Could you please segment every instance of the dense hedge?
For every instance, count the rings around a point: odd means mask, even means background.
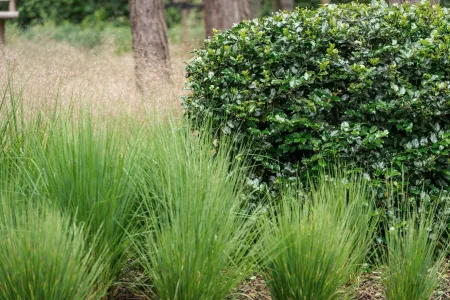
[[[314,10],[298,9],[293,14],[279,13],[267,18],[242,23],[223,33],[216,34],[200,49],[195,51],[195,57],[187,65],[188,85],[192,92],[183,100],[188,113],[199,120],[211,115],[217,127],[246,141],[253,141],[253,150],[262,154],[255,157],[259,165],[253,179],[254,186],[278,185],[282,180],[311,172],[336,160],[342,160],[354,168],[363,168],[369,172],[365,175],[373,185],[382,187],[385,177],[400,182],[403,171],[410,184],[409,193],[429,197],[421,191],[424,186],[431,196],[439,194],[441,190],[449,190],[450,178],[450,15],[447,9],[426,5],[388,7],[385,3],[375,2],[368,5],[361,4],[331,5]],[[387,192],[380,189],[379,198],[387,196]]]
[[[66,22],[79,23],[87,18],[93,20],[108,20],[119,17],[129,17],[128,5],[128,1],[118,0],[39,0],[22,0],[18,2],[18,8],[20,12],[20,22],[25,25],[35,23],[33,22],[52,21],[56,23]]]
[[[57,24],[64,22],[77,23],[85,21],[109,21],[124,18],[128,19],[129,15],[128,4],[129,0],[38,0],[17,0],[20,13],[20,23],[25,26],[31,24],[39,22],[51,21]],[[166,8],[166,17],[169,28],[170,27],[181,22],[181,10],[176,7]],[[320,4],[320,0],[296,0],[294,4],[304,7],[315,7]],[[267,15],[271,13],[272,9],[272,0],[262,0],[262,15]],[[0,2],[0,10],[6,10],[9,4]],[[189,0],[197,4],[202,3],[203,0]],[[333,2],[338,3],[348,2],[352,0],[341,0]],[[165,3],[170,3],[170,0],[165,0]],[[369,0],[360,0],[364,2]]]
[[[20,12],[20,16],[19,20],[20,24],[24,26],[36,23],[40,23],[50,21],[58,24],[67,22],[74,23],[89,22],[87,23],[110,21],[116,22],[119,20],[128,20],[129,16],[129,11],[128,0],[36,0],[20,0],[18,3],[18,9]],[[174,7],[166,9],[166,19],[169,27],[181,21],[180,9]],[[8,8],[8,3],[0,3],[0,10],[4,10]],[[165,0],[166,4],[170,1]]]

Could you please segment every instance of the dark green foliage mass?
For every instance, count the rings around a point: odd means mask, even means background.
[[[86,19],[94,21],[105,21],[114,19],[120,17],[129,17],[128,1],[118,0],[38,0],[23,0],[18,2],[18,9],[20,12],[20,21],[22,25],[26,25],[46,21],[52,21],[56,23],[66,22],[79,23]]]
[[[22,26],[49,21],[59,24],[63,22],[78,23],[85,21],[91,22],[108,21],[122,21],[129,18],[128,0],[33,0],[17,0],[20,13],[19,21]],[[181,8],[174,6],[166,7],[166,20],[169,27],[181,23]],[[294,5],[302,7],[316,7],[320,5],[320,0],[296,0]],[[272,11],[272,0],[262,0],[261,15],[269,15]],[[8,3],[0,3],[0,10],[7,10]],[[330,1],[335,4],[349,2],[352,0],[339,0],[337,1]],[[441,0],[441,5],[446,7],[449,0]],[[202,0],[191,0],[191,3],[198,4],[202,3]],[[170,4],[174,0],[164,0],[166,4]],[[358,2],[367,2],[370,0],[361,0]]]
[[[409,182],[409,193],[428,198],[449,190],[450,178],[450,15],[447,9],[426,4],[389,7],[383,3],[331,5],[317,9],[297,9],[293,14],[281,13],[258,20],[244,22],[225,32],[216,34],[200,49],[195,51],[195,56],[187,65],[188,86],[192,92],[183,100],[188,114],[199,120],[211,116],[218,128],[245,141],[251,141],[258,167],[251,182],[258,188],[277,187],[285,178],[306,177],[306,172],[314,172],[333,161],[342,161],[354,171],[361,167],[368,172],[364,175],[373,186],[380,187],[378,196],[382,198],[388,195],[382,184],[388,178],[395,182],[402,182],[403,174]]]
[[[57,24],[66,23],[76,23],[86,22],[91,24],[94,23],[104,22],[123,23],[128,24],[129,12],[128,0],[36,0],[22,0],[18,2],[18,9],[20,12],[19,23],[24,26],[51,21]],[[166,21],[169,27],[179,23],[181,19],[181,9],[172,6],[165,9]],[[0,3],[0,10],[7,10],[7,3]],[[165,0],[165,4],[169,4],[170,0]],[[193,2],[199,2],[196,0]]]

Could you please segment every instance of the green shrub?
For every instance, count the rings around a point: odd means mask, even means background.
[[[316,10],[298,9],[293,14],[279,13],[263,19],[243,22],[223,33],[216,34],[199,49],[187,67],[188,86],[192,92],[183,100],[188,114],[199,119],[212,117],[216,127],[243,140],[253,141],[252,149],[261,155],[254,157],[260,165],[254,175],[253,182],[259,189],[267,185],[276,186],[282,179],[313,172],[333,160],[345,161],[348,166],[369,170],[365,177],[378,187],[387,176],[400,182],[402,171],[409,182],[409,192],[419,196],[423,188],[432,195],[439,195],[441,190],[449,190],[450,178],[450,58],[450,15],[447,9],[422,4],[388,7],[384,2],[374,2],[368,5],[354,3],[343,5],[329,5]],[[379,197],[385,197],[385,190],[380,190]]]
[[[132,49],[132,40],[130,28],[126,26],[115,26],[105,22],[94,26],[88,23],[79,24],[65,23],[57,26],[52,22],[47,22],[44,24],[36,25],[29,28],[23,32],[23,36],[29,39],[41,40],[46,38],[60,42],[66,42],[73,46],[91,49],[102,45],[106,43],[112,43],[116,53],[119,54],[129,53]]]
[[[47,0],[25,0],[23,1],[19,1],[17,6],[20,13],[19,22],[24,25],[39,23],[43,21],[52,21],[56,23],[62,23],[68,21],[74,23],[79,23],[88,18],[92,21],[100,21],[111,20],[122,16],[129,17],[128,1],[124,0],[61,0],[57,1]]]
[[[67,22],[76,24],[87,21],[91,23],[106,22],[118,22],[122,24],[129,24],[129,0],[60,0],[56,1],[52,0],[23,0],[18,2],[17,6],[20,13],[19,18],[20,25],[31,25],[39,23],[51,21],[60,24]],[[172,6],[165,9],[166,22],[169,27],[180,23],[181,19],[181,8]],[[0,10],[7,10],[9,4],[5,3],[0,3]],[[164,0],[165,4],[169,4],[170,0]],[[199,4],[200,0],[191,1]]]
[[[367,194],[366,184],[361,179],[349,178],[335,173],[334,181],[323,175],[319,182],[313,187],[308,195],[302,190],[292,189],[285,193],[279,203],[265,222],[262,247],[262,253],[266,254],[265,277],[269,285],[273,299],[346,299],[343,294],[351,293],[352,289],[343,287],[361,271],[364,260],[372,243],[376,222],[372,217],[373,207],[372,199]]]

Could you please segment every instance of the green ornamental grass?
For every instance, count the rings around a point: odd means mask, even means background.
[[[177,129],[168,125],[159,125],[151,129],[145,168],[146,170],[142,192],[144,200],[142,216],[146,231],[142,233],[142,242],[136,247],[143,268],[159,298],[166,299],[223,299],[232,292],[233,288],[248,274],[253,260],[255,244],[250,241],[258,234],[254,227],[257,211],[253,210],[253,216],[248,215],[248,203],[241,197],[246,168],[239,157],[230,157],[231,144],[226,139],[212,140],[210,132],[206,129],[202,132],[192,133],[188,125]]]
[[[87,224],[89,231],[89,238],[95,237],[100,230],[99,239],[97,245],[99,251],[108,249],[111,265],[111,274],[116,280],[126,260],[125,256],[129,243],[126,238],[130,220],[133,214],[133,206],[136,195],[135,176],[137,176],[136,159],[137,148],[132,140],[114,124],[102,125],[98,120],[94,120],[90,113],[81,112],[78,116],[63,114],[59,117],[51,117],[46,123],[43,134],[27,136],[27,146],[20,162],[20,172],[25,173],[27,179],[23,183],[27,188],[28,194],[32,194],[45,203],[73,218],[77,224]]]
[[[99,299],[105,295],[109,283],[102,280],[104,272],[107,272],[107,262],[103,253],[95,253],[95,239],[88,244],[86,240],[86,231],[84,227],[73,225],[70,220],[59,213],[49,208],[39,209],[14,200],[10,195],[2,194],[0,201],[0,299],[4,300],[15,299],[46,299],[50,300],[71,299]]]
[[[401,203],[405,206],[397,216],[400,219],[399,226],[393,226],[386,228],[386,248],[381,258],[385,268],[384,284],[386,289],[387,299],[392,300],[423,299],[430,299],[439,283],[440,277],[439,273],[443,267],[447,253],[447,248],[439,249],[438,245],[442,236],[445,226],[442,217],[442,213],[438,212],[435,204],[429,209],[425,209],[425,206],[417,207],[411,207],[411,203],[404,199]]]
[[[136,143],[140,136],[140,129],[132,124],[127,128],[119,125],[118,119],[106,121],[95,117],[92,111],[84,108],[64,110],[56,106],[48,111],[24,114],[23,101],[20,93],[15,93],[12,86],[3,92],[0,110],[1,155],[0,160],[0,187],[4,190],[15,190],[31,201],[38,203],[62,213],[79,226],[83,226],[88,245],[95,247],[94,255],[108,251],[102,257],[110,267],[108,272],[104,272],[104,276],[111,276],[112,281],[117,281],[120,273],[126,261],[127,252],[130,242],[127,236],[130,221],[135,213],[133,209],[137,193],[135,182],[139,173],[136,163],[139,148]]]
[[[350,288],[343,288],[359,272],[370,247],[375,227],[375,220],[372,213],[371,198],[367,193],[365,183],[355,176],[348,178],[338,173],[334,178],[323,175],[307,194],[303,189],[292,189],[284,193],[283,198],[278,206],[272,210],[264,225],[263,250],[265,263],[264,274],[272,295],[273,299],[316,300],[340,299],[350,294]]]

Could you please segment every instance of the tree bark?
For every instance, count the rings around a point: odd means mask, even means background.
[[[242,0],[204,0],[204,10],[205,28],[206,36],[208,37],[212,36],[213,29],[216,29],[222,31],[229,29],[235,24],[240,22],[245,19],[249,19],[251,14],[249,2]]]
[[[422,1],[420,0],[389,0],[389,4],[393,4],[397,3],[401,4],[405,3],[412,4],[420,3]],[[430,0],[430,5],[433,5],[440,4],[440,0]]]
[[[293,11],[295,7],[294,2],[294,0],[273,0],[273,11],[285,10],[289,11]]]
[[[132,32],[133,48],[133,54],[135,61],[136,83],[138,88],[141,92],[145,92],[149,89],[155,87],[158,83],[170,81],[169,49],[168,45],[167,28],[163,14],[164,10],[164,0],[129,0],[130,14]]]
[[[4,50],[3,49],[5,45],[5,21],[4,19],[0,19],[0,50]]]
[[[183,42],[186,43],[189,41],[189,35],[190,37],[189,30],[189,26],[190,28],[189,21],[189,9],[185,8],[183,8],[182,11],[182,16],[183,34]]]
[[[250,0],[251,4],[251,8],[252,18],[259,18],[261,16],[262,10],[262,0]]]

